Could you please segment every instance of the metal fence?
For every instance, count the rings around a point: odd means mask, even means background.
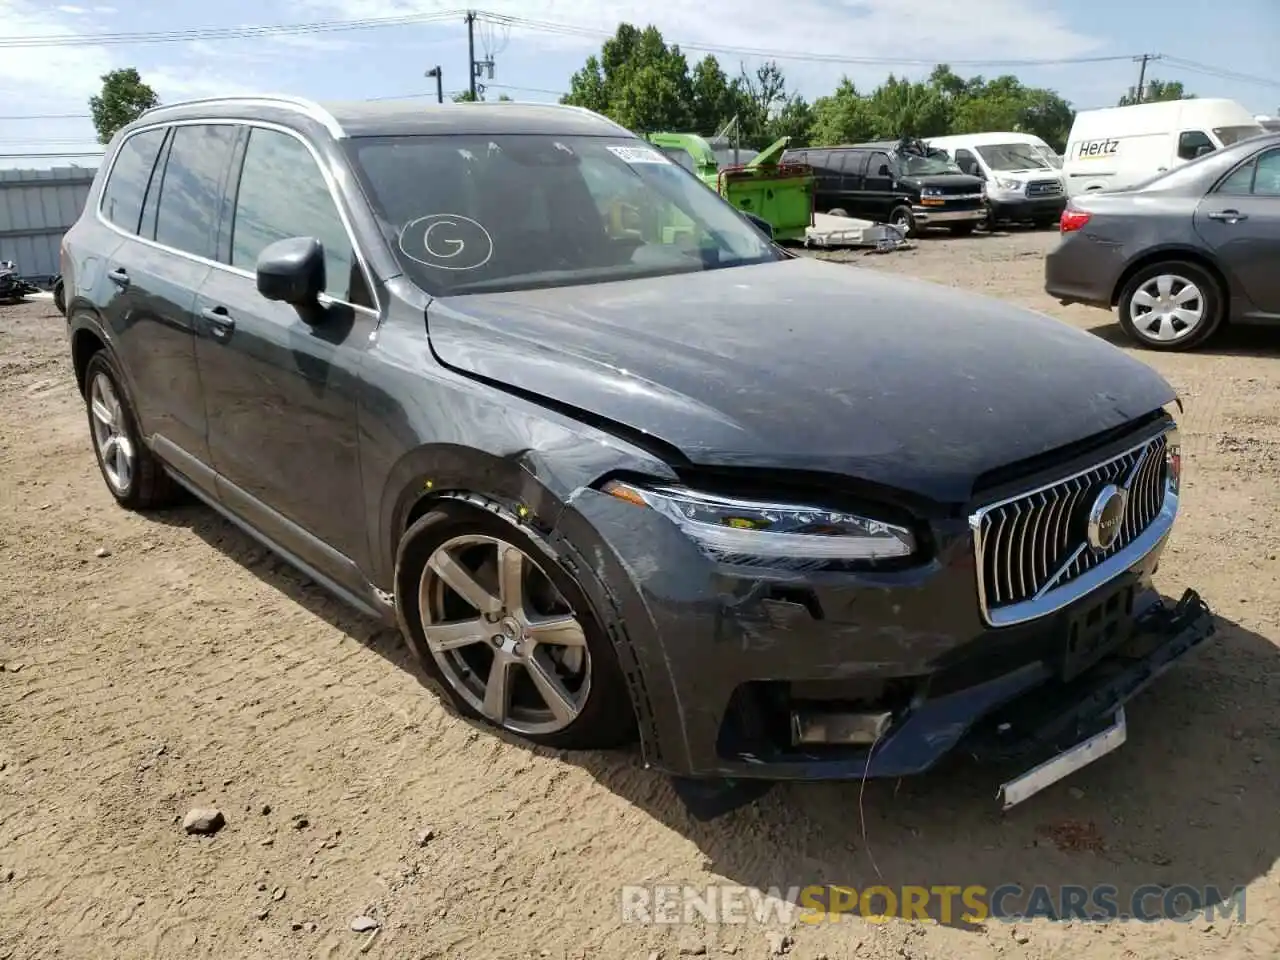
[[[14,260],[21,275],[38,281],[60,272],[59,251],[62,236],[78,217],[85,204],[96,169],[76,167],[22,170],[0,169],[0,260]]]

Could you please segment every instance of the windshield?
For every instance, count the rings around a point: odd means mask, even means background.
[[[912,154],[899,154],[899,159],[903,176],[923,176],[962,173],[961,169],[950,159],[945,156],[934,156],[924,157]]]
[[[1047,169],[1051,166],[1042,153],[1035,145],[1023,143],[1009,143],[976,147],[977,151],[992,170],[998,172],[1040,169]]]
[[[383,229],[408,277],[429,293],[436,296],[552,287],[726,268],[781,259],[781,254],[757,229],[693,175],[659,151],[635,139],[531,135],[358,137],[349,143],[355,169],[374,205]]]
[[[1261,135],[1267,132],[1261,124],[1248,124],[1213,128],[1214,133],[1224,146],[1229,146],[1241,140]]]

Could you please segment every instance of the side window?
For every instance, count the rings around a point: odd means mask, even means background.
[[[861,176],[865,173],[866,159],[867,155],[865,151],[846,151],[843,155],[841,166],[844,174],[851,177]]]
[[[131,135],[120,145],[101,198],[100,207],[103,216],[112,224],[130,233],[137,233],[143,205],[154,166],[165,136],[166,129],[162,127]]]
[[[144,238],[154,240],[162,180],[169,151],[172,144],[172,135],[170,135],[162,146],[145,200],[143,204],[141,220],[138,231],[139,235]]]
[[[1196,130],[1182,132],[1179,137],[1178,146],[1178,158],[1185,160],[1191,160],[1205,152],[1211,152],[1216,148],[1206,133]]]
[[[976,175],[981,169],[976,157],[973,153],[966,149],[960,148],[955,151],[953,160],[959,168],[967,174]]]
[[[263,249],[275,241],[295,237],[313,237],[321,243],[325,253],[326,293],[336,299],[352,303],[354,258],[351,242],[324,177],[309,149],[297,137],[274,130],[254,127],[250,132],[235,202],[231,249],[231,265],[251,272],[256,269],[257,260]],[[362,290],[365,284],[357,279],[357,289]]]
[[[1257,169],[1253,184],[1253,195],[1271,198],[1280,198],[1280,150],[1271,150],[1261,156],[1257,161]]]
[[[234,146],[238,128],[233,125],[200,124],[175,126],[162,182],[156,219],[155,241],[177,250],[210,259],[215,256],[216,235],[221,212],[221,186]]]
[[[892,176],[892,171],[889,157],[886,153],[876,152],[871,154],[869,159],[867,173],[869,177],[887,178]]]
[[[1216,192],[1220,194],[1232,196],[1247,196],[1251,194],[1253,187],[1254,174],[1256,167],[1256,161],[1251,160],[1234,171],[1220,184]]]

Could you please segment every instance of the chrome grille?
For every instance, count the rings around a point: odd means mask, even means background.
[[[1037,490],[982,508],[970,519],[975,533],[975,554],[981,602],[988,617],[1006,607],[1039,599],[1069,584],[1122,551],[1136,540],[1162,512],[1166,493],[1168,436],[1161,435],[1089,470]],[[1093,549],[1087,539],[1088,516],[1096,498],[1110,484],[1128,492],[1127,508],[1114,541],[1104,550]]]
[[[1055,196],[1061,194],[1063,188],[1059,180],[1040,180],[1038,181],[1032,181],[1027,184],[1026,192],[1028,197],[1040,197]]]

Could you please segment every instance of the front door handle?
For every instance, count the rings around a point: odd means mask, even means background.
[[[122,267],[118,267],[108,273],[108,278],[115,284],[123,289],[128,287],[131,281],[126,269]]]
[[[224,341],[229,338],[235,327],[235,321],[229,314],[224,306],[204,308],[200,314],[209,323],[209,332],[212,337],[220,341]]]
[[[1207,214],[1207,217],[1212,220],[1233,224],[1248,219],[1247,215],[1242,214],[1238,211],[1233,209],[1229,209],[1218,212],[1211,212]]]

